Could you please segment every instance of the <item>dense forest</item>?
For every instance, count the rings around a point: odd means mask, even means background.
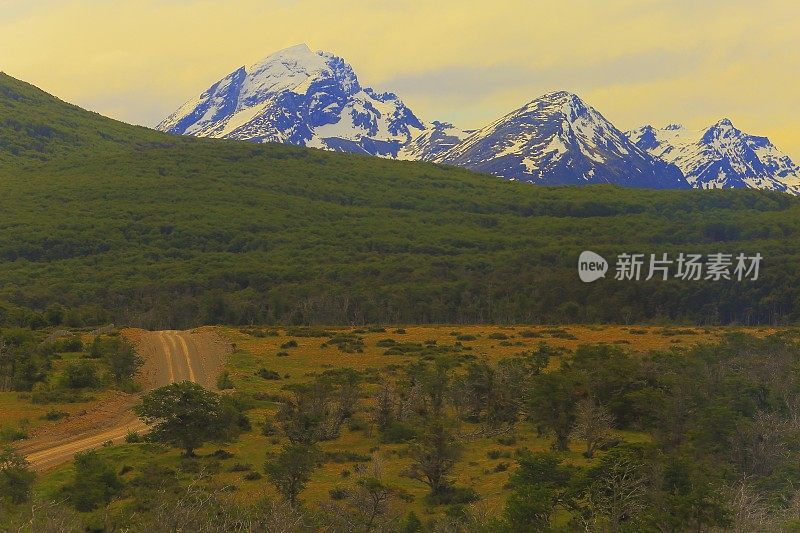
[[[660,322],[776,324],[799,319],[800,200],[782,194],[754,191],[645,191],[611,187],[559,188],[532,187],[456,169],[415,162],[400,162],[277,145],[262,145],[175,137],[116,122],[69,105],[8,76],[0,75],[0,297],[0,323],[42,327],[48,306],[61,306],[67,326],[80,326],[111,321],[148,327],[185,327],[203,323],[359,324],[364,323]],[[758,282],[616,281],[611,276],[587,286],[576,277],[577,256],[586,248],[610,257],[620,253],[762,253],[764,260]]]

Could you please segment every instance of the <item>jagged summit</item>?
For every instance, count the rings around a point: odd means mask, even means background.
[[[394,157],[402,146],[425,128],[422,123],[394,93],[381,93],[361,86],[353,69],[344,59],[326,52],[313,52],[305,43],[278,51],[248,67],[239,68],[185,104],[158,126],[159,130],[202,137],[217,137],[258,142],[277,142],[297,145]]]
[[[731,188],[740,187],[776,190],[796,194],[800,193],[800,170],[790,158],[775,147],[767,137],[749,135],[737,128],[729,118],[723,118],[710,126],[695,131],[673,125],[658,129],[648,125],[628,133],[632,141],[639,147],[658,158],[676,164],[684,173],[688,181],[696,188]]]
[[[629,139],[598,112],[573,93],[558,91],[545,94],[471,135],[461,143],[437,157],[436,161],[465,167],[512,179],[541,184],[571,184],[612,183],[621,185],[655,188],[688,187],[678,168],[656,159],[632,144]]]

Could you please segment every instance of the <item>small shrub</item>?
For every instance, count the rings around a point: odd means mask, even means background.
[[[69,416],[69,413],[55,409],[50,409],[42,418],[49,421],[55,421],[60,420]]]
[[[133,431],[129,431],[126,435],[124,439],[126,443],[139,443],[144,441],[143,437],[137,432]]]
[[[30,399],[32,403],[44,405],[56,403],[60,404],[69,403],[79,403],[91,401],[95,398],[92,395],[82,391],[66,389],[54,388],[45,383],[37,383],[31,392]]]
[[[669,328],[665,328],[660,331],[661,336],[691,335],[697,335],[696,331],[691,329]]]
[[[228,472],[244,472],[251,471],[253,467],[248,463],[242,463],[236,462],[228,468]]]
[[[436,493],[428,494],[425,498],[426,503],[430,505],[458,505],[471,503],[478,500],[479,496],[472,488],[464,487],[451,487]]]
[[[573,335],[567,331],[561,328],[552,328],[544,331],[553,338],[565,339],[568,340],[575,340],[578,338]]]
[[[118,384],[117,387],[120,391],[130,394],[134,394],[142,391],[142,386],[131,379],[126,379]]]
[[[297,327],[293,328],[289,328],[286,333],[287,336],[294,337],[313,337],[317,338],[328,337],[332,336],[332,333],[323,329],[311,327]]]
[[[23,427],[19,426],[11,426],[9,425],[0,427],[0,443],[5,443],[17,441],[26,439],[28,436],[28,431]]]
[[[296,340],[292,339],[280,345],[280,349],[284,350],[298,347],[298,342],[297,344]]]
[[[421,533],[423,530],[423,526],[422,522],[413,510],[408,512],[408,514],[403,521],[400,531],[402,533]]]
[[[339,350],[345,353],[362,353],[365,345],[362,338],[351,334],[339,334],[328,340],[327,343],[332,345],[336,345]]]
[[[498,464],[494,467],[494,472],[503,472],[508,470],[510,465],[506,462],[502,462]]]
[[[323,462],[330,463],[335,463],[339,464],[351,462],[368,462],[373,458],[369,455],[364,455],[349,451],[336,450],[334,451],[325,451],[322,457]]]
[[[270,437],[278,434],[278,429],[274,424],[271,418],[266,418],[262,425],[261,435]]]
[[[329,495],[332,500],[341,500],[345,499],[348,495],[348,491],[344,488],[338,487],[329,490]]]
[[[223,371],[217,378],[217,388],[220,390],[227,390],[235,388],[231,379],[228,371]]]
[[[488,338],[496,340],[507,340],[508,336],[504,333],[500,332],[494,332],[490,334],[489,333]]]
[[[365,431],[368,427],[367,423],[359,418],[351,417],[348,422],[348,428],[351,432],[354,431]]]
[[[97,386],[100,382],[95,365],[87,359],[78,363],[71,363],[65,369],[63,377],[63,382],[65,387],[72,389],[89,388]]]
[[[281,380],[280,375],[278,372],[266,369],[267,368],[261,368],[255,373],[260,377],[266,380]]]
[[[290,355],[289,352],[285,351],[280,351],[276,353],[277,358],[278,357],[286,357]]]
[[[52,349],[57,352],[65,352],[69,353],[82,352],[84,348],[82,341],[77,335],[72,335],[70,336],[63,337],[51,342]]]
[[[469,334],[460,334],[455,338],[459,341],[472,341],[477,340],[477,337],[473,335]]]
[[[210,456],[220,460],[225,460],[234,457],[234,454],[226,450],[222,449],[216,449]]]
[[[262,479],[262,475],[259,472],[255,471],[251,471],[249,472],[243,476],[243,479],[249,481],[254,481]]]
[[[381,442],[388,444],[395,444],[404,443],[409,441],[417,436],[417,432],[411,427],[399,422],[394,422],[381,433]]]
[[[102,458],[95,452],[82,452],[75,456],[74,467],[75,471],[73,481],[64,488],[65,492],[75,509],[81,512],[92,511],[108,504],[122,489],[123,485],[111,463]]]
[[[516,437],[513,435],[510,435],[506,436],[498,437],[497,442],[500,444],[506,446],[513,446],[517,441]]]

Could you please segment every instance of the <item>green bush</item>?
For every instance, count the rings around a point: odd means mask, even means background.
[[[96,387],[100,382],[96,367],[91,361],[80,361],[82,362],[72,363],[65,368],[63,376],[63,383],[65,387],[73,389],[90,388]]]
[[[255,374],[266,380],[280,380],[281,378],[279,373],[275,371],[264,368],[260,368]]]
[[[128,443],[139,443],[144,441],[144,438],[137,432],[133,431],[129,431],[126,435],[125,438],[125,442]]]
[[[15,505],[21,504],[29,500],[35,478],[35,474],[30,470],[28,462],[20,455],[14,452],[9,446],[0,447],[0,510],[5,500]]]
[[[425,498],[425,502],[430,505],[453,505],[468,504],[481,499],[474,489],[467,487],[449,487],[436,493],[427,494]]]
[[[335,487],[329,490],[329,495],[332,500],[342,500],[348,497],[349,492],[345,488],[339,487]]]
[[[86,512],[108,505],[115,496],[121,492],[123,485],[112,465],[94,452],[89,451],[76,454],[74,462],[75,473],[72,482],[67,485],[64,490],[69,500],[76,510]]]
[[[218,375],[217,380],[217,388],[220,390],[229,390],[234,388],[234,386],[228,371],[224,371]]]
[[[381,432],[381,442],[388,444],[405,443],[411,440],[417,436],[417,431],[412,427],[397,421],[390,424],[386,429]]]
[[[42,418],[49,421],[55,421],[60,420],[69,416],[67,412],[55,409],[50,409]]]

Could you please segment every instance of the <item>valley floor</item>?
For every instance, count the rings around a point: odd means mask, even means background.
[[[377,373],[392,373],[419,358],[419,346],[455,346],[470,359],[493,362],[544,345],[570,353],[581,344],[607,344],[621,346],[635,354],[714,341],[735,330],[763,337],[778,330],[771,328],[722,328],[582,325],[546,326],[443,325],[439,326],[300,328],[251,327],[247,328],[209,327],[190,332],[126,330],[122,334],[133,341],[145,362],[139,381],[147,389],[188,378],[212,389],[224,364],[236,391],[256,398],[256,407],[248,413],[256,429],[224,447],[233,456],[220,462],[210,454],[220,446],[211,444],[199,450],[200,462],[210,463],[216,482],[236,488],[235,498],[250,502],[265,494],[276,495],[265,481],[243,481],[243,472],[260,471],[266,457],[279,451],[284,438],[265,438],[256,427],[276,413],[277,401],[293,385],[305,383],[333,368],[352,368],[366,377],[364,396],[374,398]],[[177,451],[145,444],[119,444],[129,431],[146,431],[146,426],[129,411],[137,396],[120,393],[102,397],[83,413],[75,413],[61,421],[39,425],[19,448],[42,474],[36,488],[44,497],[53,497],[72,474],[73,465],[66,464],[76,451],[95,449],[121,467],[134,471],[152,460],[165,467],[178,467],[184,462]],[[415,498],[412,507],[423,514],[431,510],[422,504],[427,488],[421,484],[399,474],[408,464],[401,444],[382,444],[367,408],[355,415],[358,422],[342,429],[340,437],[320,445],[332,459],[316,470],[302,498],[310,504],[327,500],[332,492],[350,483],[349,477],[368,456],[382,456],[385,477]],[[466,423],[461,431],[472,436],[455,471],[455,484],[472,488],[481,496],[481,505],[500,508],[504,500],[515,449],[548,450],[552,439],[538,434],[535,427],[524,422],[510,434],[482,432]],[[648,441],[648,434],[616,431],[617,437],[629,442]],[[577,443],[570,447],[569,461],[574,464],[587,464]],[[263,368],[277,373],[278,379],[265,379],[258,374]],[[54,406],[74,411],[74,405]],[[557,367],[559,359],[551,359],[550,366]],[[0,400],[13,394],[1,393]],[[409,347],[406,353],[396,347]]]

